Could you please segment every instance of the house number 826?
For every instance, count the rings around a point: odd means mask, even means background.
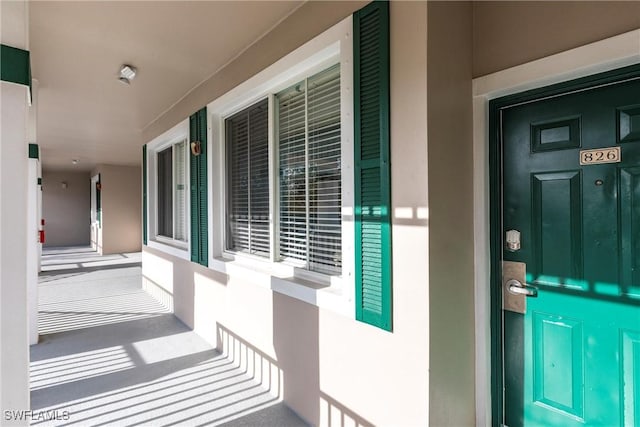
[[[587,150],[580,150],[580,165],[587,165],[607,163],[616,163],[621,161],[620,147],[612,147],[608,148],[597,149]]]

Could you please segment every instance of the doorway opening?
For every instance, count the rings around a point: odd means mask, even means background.
[[[491,294],[492,421],[494,425],[558,424],[633,423],[640,419],[640,412],[634,390],[625,384],[640,377],[640,370],[629,356],[640,341],[640,333],[632,327],[640,323],[639,284],[633,254],[640,237],[629,225],[637,221],[640,184],[640,108],[637,95],[640,91],[640,67],[636,65],[491,101],[489,107]],[[513,306],[502,301],[514,294],[522,302]],[[603,374],[601,368],[611,365],[613,375]],[[520,264],[516,274],[512,268],[513,263]]]

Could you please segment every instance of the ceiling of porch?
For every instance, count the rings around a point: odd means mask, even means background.
[[[38,106],[37,141],[42,148],[43,168],[50,169],[91,170],[97,163],[139,165],[141,160],[140,137],[142,130],[194,88],[246,49],[301,5],[303,1],[200,1],[82,2],[30,1],[30,45],[33,78],[38,80]],[[138,68],[138,74],[129,86],[118,81],[119,68],[124,62]]]

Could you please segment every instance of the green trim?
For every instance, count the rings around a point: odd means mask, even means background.
[[[40,176],[37,180],[37,185],[42,185],[42,179]]]
[[[388,331],[392,331],[392,263],[390,153],[389,120],[390,87],[389,70],[389,3],[385,1],[375,1],[354,13],[354,113],[355,197],[356,319]],[[363,85],[364,80],[374,80],[378,85]]]
[[[502,301],[501,280],[502,227],[501,223],[502,201],[501,175],[502,159],[502,145],[499,131],[501,110],[513,105],[545,98],[556,96],[569,92],[581,90],[631,79],[640,79],[640,63],[615,70],[549,86],[499,98],[489,102],[489,132],[490,204],[490,245],[491,287],[490,291],[491,303],[490,325],[492,333],[491,340],[491,362],[492,426],[502,426],[503,406],[502,343],[501,299]]]
[[[148,182],[147,173],[147,146],[145,143],[142,148],[142,198],[143,196],[142,205],[142,223],[143,228],[142,232],[143,238],[143,244],[146,245],[148,244],[148,220],[147,216],[148,212],[147,203],[148,203],[147,198],[148,197],[147,190],[147,180]]]
[[[31,78],[30,53],[31,52],[2,44],[0,46],[0,80],[27,86],[31,87]]]
[[[30,144],[32,143],[28,144],[28,157],[34,159],[39,159],[39,146],[36,144]]]
[[[501,168],[497,166],[502,164],[502,150],[498,134],[499,124],[496,101],[490,101],[489,106],[490,111],[489,122],[489,161],[490,175],[489,180],[490,192],[490,296],[492,303],[490,318],[490,328],[492,332],[491,341],[491,363],[492,426],[498,426],[502,424],[503,412],[503,405],[502,338],[501,293],[501,249],[502,245],[501,241],[502,235],[501,228]]]
[[[208,266],[208,186],[207,163],[207,112],[206,107],[190,116],[190,142],[200,142],[200,154],[195,157],[189,148],[190,158],[190,162],[191,226],[191,261],[200,264],[204,266]]]
[[[98,223],[98,227],[101,228],[102,224],[102,219],[101,198],[101,188],[96,188],[96,217]],[[101,185],[101,174],[98,174],[98,178],[97,185]]]

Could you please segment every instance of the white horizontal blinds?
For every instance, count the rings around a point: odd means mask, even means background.
[[[277,95],[278,114],[277,112],[279,167],[279,239],[280,256],[285,259],[293,259],[306,261],[307,245],[307,210],[306,187],[306,96],[305,82],[301,82]]]
[[[339,64],[308,79],[307,99],[308,107],[308,153],[309,175],[308,179],[309,215],[309,269],[315,271],[333,275],[341,274],[342,259],[341,250],[341,139],[340,116],[340,75]]]
[[[268,134],[269,130],[268,121],[268,100],[264,101],[249,109],[249,167],[250,173],[249,204],[250,252],[257,255],[268,257],[270,252],[269,217],[269,141]]]
[[[173,195],[172,188],[173,184],[172,171],[173,164],[172,147],[166,149],[157,153],[157,180],[158,204],[157,208],[158,214],[157,234],[163,236],[173,238]]]
[[[304,261],[306,269],[332,275],[341,275],[341,150],[340,127],[340,79],[339,64],[277,94],[280,202],[279,206],[280,258]]]
[[[268,104],[265,100],[237,114],[226,120],[227,174],[227,250],[250,253],[265,257],[269,257],[269,194],[268,165]]]
[[[247,177],[248,173],[248,117],[245,111],[235,116],[226,120],[227,184],[228,188],[227,195],[227,249],[242,252],[249,252],[249,233],[248,218],[249,214]]]
[[[174,163],[174,192],[175,196],[174,215],[174,240],[187,241],[187,218],[186,206],[187,202],[186,193],[187,189],[186,182],[186,140],[174,145],[173,149]]]

